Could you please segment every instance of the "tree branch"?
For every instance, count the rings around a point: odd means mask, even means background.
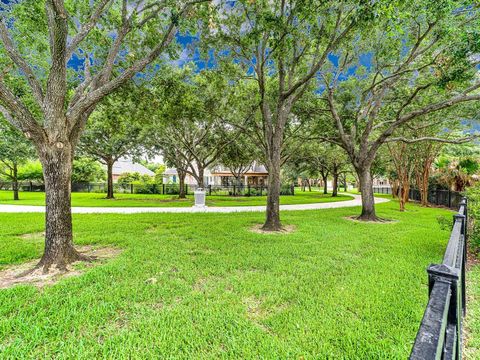
[[[32,69],[23,58],[19,52],[14,45],[13,42],[8,33],[8,30],[2,19],[0,22],[0,38],[3,44],[6,51],[10,58],[19,68],[25,75],[34,95],[35,99],[40,107],[42,107],[44,98],[43,91],[41,86]]]
[[[474,140],[480,138],[480,134],[476,134],[478,135],[474,135],[467,137],[456,139],[451,139],[432,137],[423,137],[412,139],[408,139],[404,137],[389,138],[385,142],[389,143],[392,142],[401,142],[409,144],[427,141],[443,143],[456,144],[461,144],[469,142]]]
[[[80,43],[87,37],[90,32],[96,25],[99,19],[103,13],[106,7],[112,0],[103,0],[98,3],[96,7],[92,13],[87,23],[83,24],[80,30],[71,41],[67,49],[66,60],[70,59]]]

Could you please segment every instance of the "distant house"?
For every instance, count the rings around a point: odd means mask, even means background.
[[[206,169],[204,173],[204,181],[205,185],[221,185],[226,186],[235,184],[235,177],[230,170],[220,165],[218,165],[210,169]],[[268,178],[268,172],[265,167],[265,166],[254,163],[242,176],[241,183],[245,185],[266,185]],[[179,182],[177,170],[173,168],[167,168],[163,175],[163,179],[164,183],[177,183]],[[188,173],[185,180],[186,185],[197,185],[197,182],[195,178]]]
[[[242,175],[240,180],[243,185],[263,185],[267,184],[268,178],[268,172],[265,166],[258,164],[255,161],[246,172]],[[234,174],[228,169],[222,166],[218,166],[211,170],[211,175],[216,185],[222,185],[226,186],[235,184],[236,180]]]
[[[167,168],[163,174],[163,183],[166,184],[170,183],[177,184],[179,183],[179,178],[177,170],[174,168]],[[187,174],[185,178],[185,184],[188,185],[197,185],[197,181],[196,180],[192,175],[188,174]],[[204,174],[205,174],[205,184],[208,185],[211,184],[208,182],[210,173],[207,169]]]
[[[384,177],[374,177],[372,181],[373,181],[373,186],[378,187],[391,187],[391,185],[388,179]]]
[[[135,163],[129,159],[125,159],[121,158],[113,166],[113,181],[117,181],[119,177],[123,174],[128,173],[138,173],[141,175],[155,176],[155,173],[150,170],[141,164]]]

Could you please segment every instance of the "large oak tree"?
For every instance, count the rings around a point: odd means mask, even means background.
[[[12,182],[13,198],[15,200],[19,200],[19,167],[30,159],[34,157],[34,151],[31,145],[19,131],[0,118],[0,176],[8,179]]]
[[[227,58],[243,66],[245,78],[250,78],[254,85],[251,87],[250,100],[256,104],[259,114],[255,121],[248,124],[249,130],[255,132],[254,137],[264,152],[265,164],[269,173],[266,219],[262,229],[269,231],[279,231],[282,227],[280,219],[279,202],[281,179],[282,152],[285,144],[286,127],[293,121],[292,110],[308,89],[312,81],[328,60],[329,55],[348,39],[353,30],[365,21],[372,18],[376,10],[380,14],[380,5],[374,2],[354,1],[330,1],[282,0],[278,1],[262,0],[255,1],[241,0],[220,5],[220,9],[211,18],[207,29],[202,30],[215,41],[218,58]]]
[[[73,243],[70,192],[70,182],[75,149],[89,116],[104,97],[116,90],[161,57],[172,58],[175,54],[172,44],[179,29],[187,29],[192,21],[194,25],[201,14],[202,0],[167,0],[163,1],[145,0],[99,0],[95,1],[28,0],[20,2],[2,3],[0,10],[0,110],[10,123],[19,129],[33,142],[43,167],[46,190],[46,223],[45,252],[38,266],[47,271],[53,264],[64,270],[69,262],[85,258],[75,250]],[[25,93],[15,91],[16,82],[28,83],[29,91]]]
[[[467,11],[459,11],[465,2],[445,0],[433,3],[429,1],[414,1],[400,2],[393,8],[389,17],[385,17],[380,26],[372,27],[368,34],[359,33],[354,42],[342,50],[336,65],[329,75],[323,77],[323,96],[326,106],[318,111],[325,111],[335,129],[334,134],[328,139],[345,149],[359,178],[362,197],[362,210],[359,220],[376,220],[372,183],[372,165],[379,150],[385,143],[399,141],[415,141],[419,139],[407,139],[396,135],[397,130],[408,124],[412,124],[428,115],[444,116],[450,107],[456,106],[458,118],[462,118],[462,106],[468,102],[480,100],[480,82],[475,77],[478,72],[478,59],[472,57],[479,45],[473,46],[470,42],[472,24],[478,23],[478,7],[472,7]],[[463,36],[468,39],[458,46],[459,39]]]
[[[144,108],[151,105],[142,100],[146,92],[146,90],[140,86],[131,83],[103,100],[92,114],[88,122],[85,130],[80,140],[79,149],[87,155],[96,159],[106,166],[107,170],[107,199],[114,199],[113,172],[113,166],[121,157],[133,157],[140,156],[145,150],[145,146],[143,142],[143,130],[147,123],[145,116],[149,112]]]

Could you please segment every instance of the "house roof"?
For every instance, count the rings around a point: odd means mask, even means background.
[[[134,163],[130,160],[120,159],[113,166],[113,175],[120,175],[126,173],[138,173],[141,175],[146,175],[153,176],[156,174],[144,166],[140,164],[136,163]]]
[[[168,168],[164,171],[163,175],[178,175],[177,170],[174,168]]]
[[[269,174],[266,172],[255,172],[249,171],[247,172],[242,174],[242,176],[266,176]],[[221,176],[235,176],[231,173],[233,172],[225,171],[220,171],[216,172],[212,172],[212,175]]]
[[[254,163],[243,175],[244,176],[267,176],[268,172],[265,166]],[[212,175],[225,176],[233,176],[232,172],[224,167],[220,166],[215,168],[214,168],[212,172]]]

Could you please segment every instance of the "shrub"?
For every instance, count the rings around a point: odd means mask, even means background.
[[[468,207],[468,213],[470,220],[469,228],[470,232],[469,231],[470,236],[469,240],[471,245],[476,252],[480,247],[480,226],[476,226],[480,223],[480,185],[476,185],[467,189]]]

